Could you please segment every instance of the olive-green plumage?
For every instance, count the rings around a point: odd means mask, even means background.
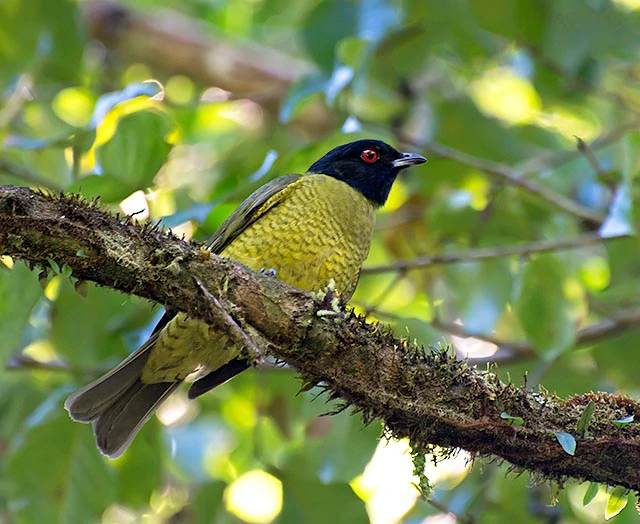
[[[310,291],[322,290],[333,279],[337,293],[345,299],[350,298],[356,287],[361,266],[368,253],[374,226],[376,208],[383,204],[397,174],[401,169],[425,161],[420,155],[402,154],[380,141],[366,140],[352,143],[335,149],[313,165],[306,175],[287,175],[274,180],[256,191],[242,203],[207,243],[212,252],[234,259],[255,270],[274,270],[277,278],[293,286]],[[74,419],[83,422],[93,422],[99,449],[111,457],[121,454],[144,423],[162,401],[189,375],[198,370],[200,378],[189,391],[192,398],[218,385],[248,367],[248,363],[239,356],[241,348],[234,346],[226,336],[201,321],[180,314],[166,314],[149,340],[126,360],[107,374],[70,397],[65,405]]]

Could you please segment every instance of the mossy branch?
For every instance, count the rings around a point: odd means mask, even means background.
[[[49,266],[49,260],[71,267],[74,277],[144,297],[231,330],[233,326],[221,319],[220,306],[230,315],[255,346],[293,365],[309,383],[323,383],[333,398],[340,399],[363,414],[365,421],[381,418],[394,436],[410,438],[414,448],[432,445],[463,448],[474,454],[500,457],[540,478],[563,480],[569,477],[640,489],[640,427],[636,422],[614,424],[631,415],[640,420],[640,404],[627,398],[605,394],[591,394],[562,399],[544,391],[536,392],[501,382],[493,372],[475,370],[445,351],[427,350],[407,340],[395,338],[383,325],[368,323],[349,311],[343,316],[317,315],[327,305],[273,278],[249,270],[234,262],[206,253],[196,244],[186,242],[149,225],[139,225],[112,215],[75,196],[49,195],[24,188],[0,185],[0,252],[36,266]],[[573,456],[564,451],[556,436],[559,432],[572,434],[578,445]],[[595,408],[585,428],[583,413],[592,401]],[[203,287],[218,299],[215,308]]]

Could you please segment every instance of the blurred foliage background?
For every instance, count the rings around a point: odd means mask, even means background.
[[[429,157],[429,163],[403,175],[379,217],[377,233],[353,305],[425,344],[451,341],[460,355],[482,365],[495,359],[502,377],[545,387],[563,396],[599,389],[637,395],[640,369],[640,261],[633,216],[640,147],[640,0],[131,0],[121,4],[92,0],[1,0],[0,15],[0,183],[36,186],[100,197],[103,205],[142,220],[157,220],[186,237],[205,240],[246,195],[276,175],[303,171],[332,146],[362,137],[376,137]],[[148,335],[162,308],[106,289],[76,284],[63,270],[47,278],[3,257],[0,278],[0,522],[357,523],[549,522],[592,523],[614,515],[617,523],[639,518],[624,492],[572,482],[560,493],[510,473],[507,466],[480,459],[472,466],[463,452],[428,469],[435,489],[429,502],[418,497],[406,443],[379,441],[383,428],[347,414],[321,416],[332,409],[314,390],[299,394],[294,371],[278,367],[249,371],[193,403],[182,392],[167,401],[122,458],[110,462],[96,451],[90,427],[72,423],[61,405],[66,395],[119,361]]]

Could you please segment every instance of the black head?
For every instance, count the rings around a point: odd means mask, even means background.
[[[386,201],[394,181],[401,170],[416,164],[425,163],[426,159],[420,155],[411,153],[402,153],[382,141],[376,140],[359,140],[335,148],[325,155],[311,166],[308,171],[312,173],[323,174],[331,176],[345,182],[362,193],[366,197],[377,205],[382,206]]]

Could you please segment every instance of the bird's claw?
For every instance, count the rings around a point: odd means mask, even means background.
[[[266,268],[264,267],[260,269],[259,272],[265,274],[266,276],[275,277],[277,276],[277,272],[276,269],[272,268]]]

